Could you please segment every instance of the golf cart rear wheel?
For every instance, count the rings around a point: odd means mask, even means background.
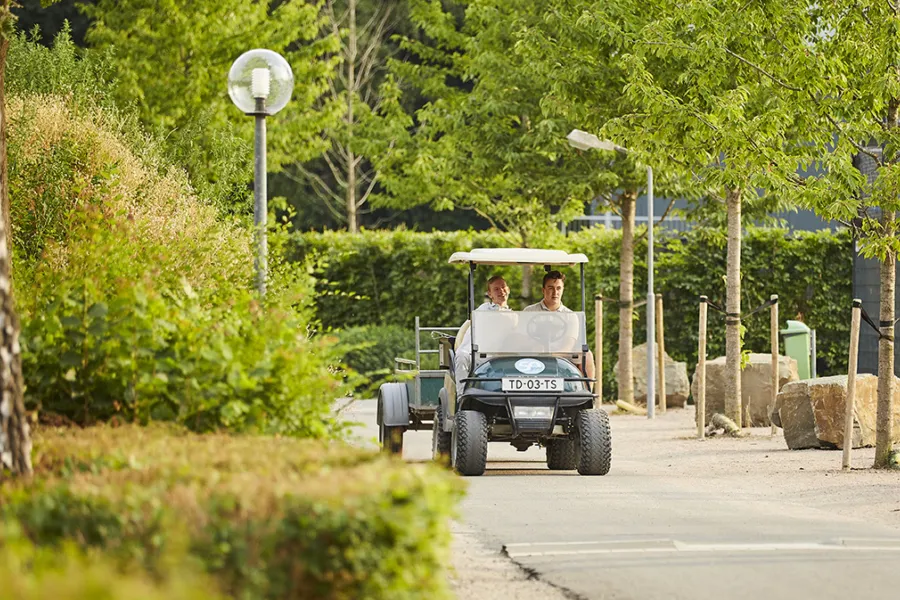
[[[381,424],[379,431],[379,436],[383,451],[392,454],[402,455],[403,443],[403,434],[404,432],[402,427],[388,426]]]
[[[452,466],[460,474],[466,476],[479,476],[484,473],[486,465],[488,434],[488,428],[486,416],[478,411],[464,410],[457,413],[452,436],[451,452]]]
[[[575,447],[575,441],[570,439],[552,439],[547,441],[546,447],[547,453],[547,465],[549,470],[572,470],[576,469]]]
[[[610,427],[608,414],[603,409],[589,409],[579,411],[576,418],[575,457],[576,468],[580,475],[606,475],[610,469],[612,450]]]
[[[452,432],[445,432],[443,428],[443,407],[439,404],[436,409],[434,419],[432,434],[432,442],[433,460],[446,466],[450,463],[452,436]]]

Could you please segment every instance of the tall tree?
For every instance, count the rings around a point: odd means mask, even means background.
[[[621,60],[628,73],[624,98],[634,106],[633,112],[619,116],[603,128],[607,134],[641,153],[647,162],[662,161],[689,171],[704,190],[713,190],[727,209],[726,336],[726,414],[740,426],[742,421],[741,398],[741,338],[740,263],[742,209],[745,202],[756,202],[760,193],[769,194],[769,198],[784,198],[783,189],[796,170],[797,130],[794,104],[779,93],[778,86],[749,62],[768,53],[771,42],[755,34],[755,30],[766,25],[766,2],[753,3],[725,0],[712,0],[686,3],[660,0],[650,13],[658,16],[633,33],[622,31],[631,41]],[[601,15],[606,26],[615,27],[607,6],[623,6],[634,15],[646,10],[645,3],[629,0],[606,4],[598,3],[593,8]]]
[[[364,130],[364,124],[382,105],[381,85],[388,58],[395,54],[397,47],[388,41],[403,16],[402,3],[398,0],[384,2],[368,0],[326,0],[325,7],[329,35],[341,39],[341,63],[328,80],[327,102],[334,106],[342,106],[341,119],[321,134],[330,145],[321,158],[307,164],[293,163],[284,173],[295,182],[309,184],[316,197],[338,222],[345,224],[348,230],[355,233],[359,230],[362,214],[369,212],[367,202],[378,181],[377,173],[366,156],[361,153],[356,139]]]
[[[813,3],[792,0],[765,4],[765,26],[754,34],[768,41],[770,52],[757,59],[742,55],[737,57],[767,76],[778,90],[803,111],[795,117],[804,123],[804,166],[816,174],[798,186],[803,201],[824,217],[844,222],[854,230],[862,255],[877,258],[881,264],[880,321],[876,447],[874,466],[881,469],[893,464],[894,322],[896,257],[900,247],[896,214],[900,207],[900,72],[897,59],[900,54],[900,4],[892,1],[861,0],[850,4],[837,0],[824,0]],[[871,166],[867,173],[859,172],[860,163]]]
[[[199,150],[199,156],[185,165],[193,176],[216,182],[222,175],[217,171],[230,166],[218,158],[237,131],[247,142],[252,139],[253,121],[237,112],[228,97],[225,80],[231,63],[246,50],[263,47],[283,54],[292,67],[295,79],[294,97],[278,115],[268,137],[268,169],[275,173],[288,163],[309,160],[328,147],[320,134],[338,118],[340,108],[332,103],[319,103],[337,61],[338,38],[320,33],[327,22],[322,12],[322,1],[288,0],[265,0],[254,3],[241,0],[100,0],[83,8],[93,20],[86,40],[95,49],[115,48],[111,64],[116,74],[120,103],[136,105],[145,126],[170,134],[170,142]],[[235,203],[245,203],[247,177],[236,177],[233,189],[227,190]]]
[[[32,471],[30,430],[24,406],[21,351],[19,340],[20,326],[14,303],[11,274],[9,191],[7,165],[7,128],[5,94],[6,59],[11,37],[14,33],[15,18],[11,11],[12,0],[0,0],[0,203],[2,207],[2,217],[0,221],[0,476],[7,467],[16,475],[30,475]]]
[[[622,59],[634,39],[635,32],[648,21],[651,10],[632,12],[633,5],[606,3],[599,11],[592,0],[550,2],[542,19],[516,22],[518,42],[515,47],[530,69],[541,76],[543,92],[541,105],[545,113],[559,115],[578,128],[597,132],[612,118],[632,112],[634,107],[623,94],[627,79],[627,66]],[[605,173],[601,181],[585,178],[585,193],[588,197],[601,200],[603,206],[621,216],[622,234],[619,267],[618,399],[633,403],[633,384],[634,260],[636,202],[646,183],[645,171],[637,169],[634,159],[614,160],[609,156],[596,156],[595,150],[583,155],[585,173]],[[682,183],[681,170],[672,165],[660,169],[654,158],[652,165],[658,175],[657,192],[668,193],[670,197],[687,195],[691,191]]]
[[[472,210],[503,232],[512,246],[527,247],[541,242],[562,223],[583,212],[584,181],[603,179],[605,172],[585,173],[584,162],[573,155],[564,140],[570,125],[557,116],[546,116],[541,109],[541,79],[534,76],[525,60],[513,52],[515,42],[513,24],[517,18],[540,19],[540,8],[525,0],[506,2],[480,0],[468,3],[463,12],[461,5],[428,0],[411,1],[411,19],[421,30],[420,38],[407,37],[401,47],[410,57],[405,61],[393,61],[391,67],[400,83],[428,100],[410,119],[399,111],[397,97],[381,111],[386,123],[380,151],[374,151],[387,193],[377,196],[377,204],[397,208],[428,204],[438,210]],[[530,271],[526,271],[522,297],[531,296]]]

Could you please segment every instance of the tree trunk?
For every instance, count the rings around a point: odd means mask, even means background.
[[[533,269],[532,265],[523,265],[522,268],[521,297],[525,304],[529,304],[532,297],[531,292],[533,276]]]
[[[356,0],[349,0],[348,8],[349,14],[349,44],[347,62],[348,73],[347,88],[346,92],[348,105],[347,116],[348,135],[347,154],[347,178],[346,203],[348,231],[356,234],[359,230],[357,203],[356,158],[352,148],[352,142],[354,122],[354,106],[356,86],[356,75],[355,70],[357,55],[356,6]]]
[[[882,336],[879,342],[878,365],[876,441],[874,468],[890,467],[893,444],[894,345],[893,338],[894,333],[895,271],[896,257],[892,251],[880,264],[880,331]],[[894,212],[884,210],[882,220],[886,231],[891,231],[895,217]]]
[[[741,307],[740,298],[740,269],[741,247],[741,189],[728,189],[726,193],[727,215],[727,275],[726,298],[726,341],[725,408],[726,416],[734,422],[739,429],[742,425],[741,394],[741,363],[740,316]]]
[[[10,239],[8,225],[9,196],[8,189],[5,102],[5,67],[9,41],[4,37],[0,37],[0,201],[3,207],[3,217],[0,221],[0,388],[0,475],[8,467],[14,474],[30,475],[32,471],[30,430],[24,407],[18,320],[14,307],[10,275],[11,269]],[[2,6],[1,22],[10,19],[8,0]],[[0,31],[8,30],[4,26]]]
[[[622,228],[622,238],[620,256],[619,317],[618,361],[617,385],[618,389],[618,398],[629,404],[634,404],[634,392],[632,354],[633,340],[634,236],[636,193],[631,190],[622,195],[621,202]]]

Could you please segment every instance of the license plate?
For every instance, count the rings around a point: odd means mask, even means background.
[[[561,392],[564,386],[564,382],[563,378],[532,377],[515,377],[511,378],[502,378],[501,387],[502,391],[527,392]]]

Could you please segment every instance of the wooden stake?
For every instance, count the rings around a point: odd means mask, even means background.
[[[772,368],[771,382],[772,386],[768,411],[770,420],[773,414],[778,393],[779,371],[778,319],[778,295],[772,295],[769,299],[773,302],[770,308],[771,370]],[[771,436],[777,435],[777,427],[773,421],[771,424]]]
[[[595,295],[595,377],[594,392],[595,394],[594,407],[599,408],[602,403],[602,374],[603,362],[602,358],[603,354],[602,341],[603,316],[602,295]]]
[[[707,296],[701,296],[699,310],[699,341],[697,374],[698,384],[698,398],[695,399],[697,412],[697,430],[699,439],[704,439],[705,435],[705,403],[706,381],[706,348],[707,326]]]
[[[861,305],[861,299],[854,299],[852,309],[851,332],[846,404],[845,409],[845,418],[843,442],[842,470],[851,470],[851,455],[855,397],[855,386],[856,382]]]
[[[662,294],[656,294],[656,301],[657,342],[658,365],[659,397],[659,410],[662,415],[667,411],[667,403],[665,383],[665,356],[664,333],[663,310],[663,299]]]

